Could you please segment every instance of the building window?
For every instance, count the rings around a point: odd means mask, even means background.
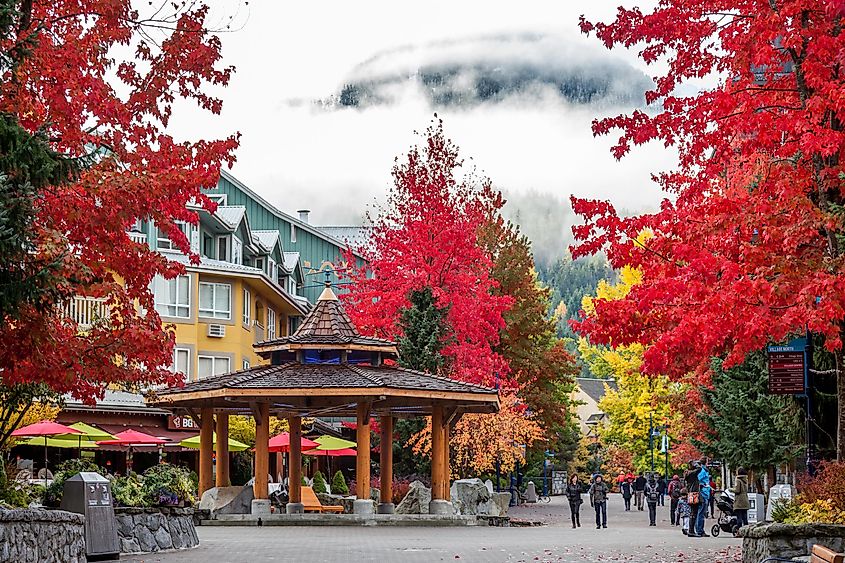
[[[203,237],[202,252],[205,257],[209,258],[214,259],[215,255],[214,250],[214,238],[206,233],[203,233]]]
[[[201,282],[199,285],[199,316],[227,320],[231,319],[231,286],[228,284]]]
[[[228,236],[218,236],[217,239],[217,260],[222,261],[229,261],[229,251]]]
[[[297,241],[296,237],[297,235],[296,231],[296,227],[293,223],[291,226],[290,235],[291,243],[296,243]]]
[[[267,313],[268,313],[267,324],[267,340],[274,340],[276,337],[276,312],[272,309],[268,308]]]
[[[156,229],[156,248],[159,250],[172,251],[176,251],[180,250],[176,246],[170,239],[166,231],[157,226]],[[191,239],[191,225],[183,221],[175,221],[175,225],[183,232],[190,243]]]
[[[230,372],[230,357],[223,357],[200,355],[198,357],[198,377],[201,378],[228,373]]]
[[[243,289],[243,319],[242,321],[244,325],[249,326],[251,318],[251,297],[249,289]]]
[[[260,270],[264,271],[264,258],[256,258],[255,261],[255,267]]]
[[[296,280],[290,277],[288,281],[289,285],[289,293],[292,295],[297,295],[297,287]]]
[[[155,289],[154,291],[156,311],[163,316],[179,318],[190,318],[190,277],[186,275],[181,275],[170,280],[160,277],[155,277]]]
[[[248,359],[243,359],[242,362],[242,368],[243,370],[247,370],[251,368],[250,363]]]
[[[242,244],[241,240],[237,237],[233,235],[232,238],[232,253],[231,262],[235,264],[242,265]]]
[[[173,359],[173,363],[170,370],[174,373],[182,373],[185,381],[190,381],[190,349],[177,347],[174,350]]]
[[[278,270],[277,266],[275,262],[272,258],[268,258],[268,274],[270,278],[274,281],[278,281]]]
[[[227,205],[227,194],[207,194],[207,196],[210,200],[214,201],[219,205]]]

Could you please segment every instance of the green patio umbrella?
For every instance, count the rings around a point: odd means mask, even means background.
[[[61,448],[69,448],[86,449],[97,448],[98,446],[95,441],[66,437],[47,438],[45,443],[45,438],[32,438],[21,442],[22,445],[41,446]]]
[[[200,434],[186,439],[179,442],[180,446],[193,449],[200,449]],[[228,440],[228,450],[231,452],[237,452],[247,450],[249,446],[230,437]],[[216,444],[216,432],[213,436],[213,440]]]
[[[105,440],[110,440],[115,438],[115,436],[101,429],[82,422],[78,422],[68,426],[80,432],[77,434],[67,434],[59,435],[54,438],[56,440],[74,442],[81,456],[81,449],[89,449],[98,447],[94,442]],[[75,447],[72,445],[64,445],[60,441],[54,447]],[[48,446],[50,445],[48,440]]]
[[[322,451],[339,450],[350,448],[354,448],[358,445],[354,442],[326,435],[323,435],[313,440],[320,445],[313,449]]]

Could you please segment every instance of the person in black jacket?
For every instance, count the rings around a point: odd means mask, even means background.
[[[654,474],[651,474],[645,486],[644,493],[645,498],[648,509],[650,526],[656,526],[656,508],[659,502],[660,492],[660,488]]]
[[[696,533],[695,524],[699,510],[705,509],[701,506],[700,489],[700,485],[698,476],[700,472],[700,464],[697,462],[690,462],[688,471],[684,474],[685,487],[688,492],[688,497],[692,500],[694,496],[697,502],[689,502],[690,513],[688,534],[687,532],[687,537],[703,537],[707,534],[700,536]]]
[[[635,479],[633,488],[634,492],[635,506],[636,504],[637,509],[641,511],[644,510],[643,505],[643,497],[646,481],[644,474],[640,473],[638,477]]]
[[[667,490],[667,483],[665,478],[662,474],[657,478],[657,483],[659,495],[659,506],[665,506],[665,497]]]
[[[630,511],[631,507],[631,500],[633,493],[633,479],[627,478],[621,483],[620,487],[620,491],[622,495],[625,507],[625,511]]]
[[[603,479],[602,475],[599,474],[594,477],[594,481],[589,491],[590,502],[594,509],[596,514],[596,529],[607,528],[607,496],[609,492],[609,488]]]
[[[578,474],[573,474],[570,478],[566,488],[566,495],[569,501],[572,523],[572,528],[580,527],[580,505],[584,502],[581,495],[582,491],[582,487],[577,475]]]

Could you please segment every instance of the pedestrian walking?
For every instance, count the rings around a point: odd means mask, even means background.
[[[635,504],[638,510],[644,510],[643,503],[643,495],[646,483],[646,480],[643,473],[640,473],[638,477],[634,480],[634,494]]]
[[[633,495],[633,478],[624,481],[620,486],[620,492],[621,492],[625,507],[625,511],[630,511],[631,507],[631,499]]]
[[[577,474],[573,474],[570,478],[566,488],[566,495],[568,499],[571,515],[573,529],[580,526],[580,507],[583,502],[582,495],[582,488],[581,483],[578,478]]]
[[[662,474],[658,477],[657,482],[659,494],[659,506],[665,506],[665,498],[667,487],[667,483],[664,475]]]
[[[689,534],[689,526],[691,507],[687,500],[688,490],[683,486],[680,490],[680,496],[677,503],[677,507],[675,517],[677,522],[679,522],[682,528],[682,532],[685,536]]]
[[[736,483],[731,491],[735,494],[734,505],[734,514],[737,519],[739,527],[748,525],[748,511],[750,507],[748,492],[747,470],[743,467],[739,467],[738,471]]]
[[[676,473],[672,478],[667,487],[670,500],[670,520],[672,525],[680,525],[680,520],[676,516],[677,508],[682,494],[683,484],[680,480],[679,476]]]
[[[702,537],[710,537],[704,530],[705,526],[705,520],[711,496],[712,496],[711,477],[707,469],[705,460],[701,461],[698,477],[700,496],[700,507],[696,519],[696,525],[695,527],[697,536]]]
[[[698,477],[700,470],[699,462],[690,462],[688,468],[684,476],[685,489],[687,490],[687,503],[689,507],[689,515],[686,528],[689,537],[698,537],[695,527],[697,516],[701,507],[700,488]]]
[[[656,479],[654,474],[651,474],[645,486],[644,493],[646,503],[648,508],[649,518],[649,526],[656,526],[656,508],[659,502],[660,494],[659,484]]]
[[[601,475],[596,475],[593,483],[589,491],[590,502],[595,510],[596,518],[596,529],[607,528],[607,502],[608,488]]]

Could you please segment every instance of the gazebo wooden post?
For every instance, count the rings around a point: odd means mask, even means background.
[[[448,495],[448,478],[447,469],[448,461],[444,458],[448,457],[447,435],[444,431],[445,420],[444,415],[444,409],[442,405],[434,405],[432,409],[431,424],[431,448],[432,460],[431,464],[432,498],[429,507],[429,514],[454,514]]]
[[[393,491],[392,492],[393,469],[393,417],[388,415],[380,417],[380,502],[377,508],[378,514],[393,514],[395,507],[392,501]]]
[[[355,514],[371,515],[374,511],[371,497],[370,476],[370,402],[360,401],[357,405],[357,420],[356,437],[357,445],[356,468],[356,499],[353,504],[353,510]]]
[[[256,427],[255,461],[254,482],[253,488],[254,496],[252,503],[252,514],[270,514],[270,504],[268,492],[269,457],[269,403],[256,403],[253,408]]]
[[[212,455],[213,445],[214,417],[212,408],[208,407],[203,407],[200,411],[200,439],[199,462],[199,472],[198,493],[200,500],[204,492],[212,488],[213,479],[212,474]]]
[[[221,411],[216,414],[216,472],[215,485],[218,487],[226,487],[230,486],[228,436],[229,432],[229,414]]]
[[[289,501],[286,507],[286,512],[289,514],[304,513],[304,508],[301,491],[302,483],[302,464],[301,441],[302,436],[301,423],[301,417],[297,416],[292,416],[288,418],[289,424],[289,482],[288,486],[289,496]]]

